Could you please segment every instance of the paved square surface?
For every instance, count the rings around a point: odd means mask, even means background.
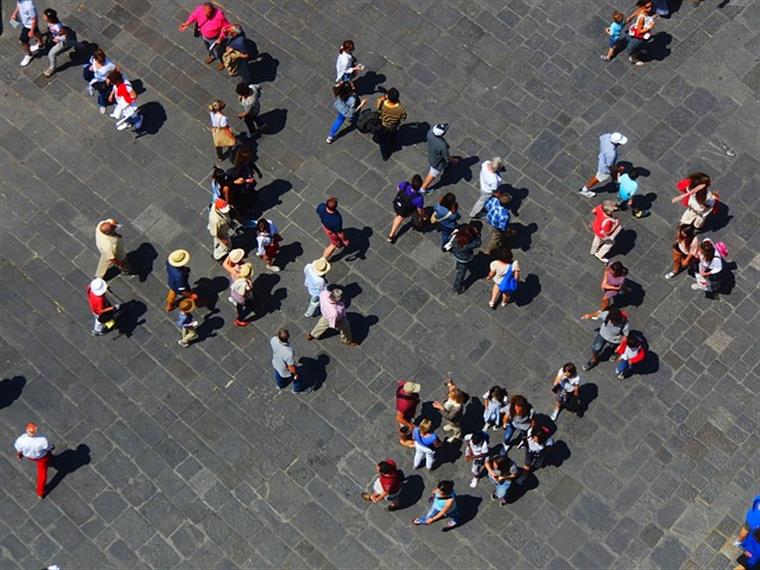
[[[728,568],[738,552],[730,545],[760,481],[757,390],[758,176],[758,3],[745,0],[682,5],[672,18],[658,23],[652,62],[634,70],[622,56],[612,63],[601,62],[613,5],[589,0],[225,1],[225,8],[267,55],[253,69],[263,88],[262,113],[270,126],[257,145],[261,200],[282,230],[290,262],[275,276],[256,263],[256,322],[246,330],[234,329],[226,298],[204,324],[205,340],[181,350],[172,317],[162,312],[166,253],[179,246],[191,250],[193,277],[218,284],[223,272],[210,258],[205,213],[213,155],[205,106],[219,96],[235,114],[234,82],[203,62],[199,41],[176,27],[195,2],[168,0],[62,0],[51,3],[83,39],[99,44],[144,89],[139,101],[151,107],[144,135],[115,131],[112,119],[99,115],[76,66],[45,79],[39,58],[22,70],[14,31],[6,23],[0,44],[0,210],[2,217],[2,299],[0,423],[4,450],[0,464],[0,567],[29,569],[57,563],[64,568],[357,568]],[[619,383],[607,363],[581,376],[598,393],[582,419],[563,412],[558,421],[559,465],[548,466],[505,508],[491,501],[488,482],[472,490],[463,458],[412,478],[419,502],[394,514],[359,500],[377,461],[390,456],[411,476],[411,453],[396,444],[392,405],[397,378],[421,381],[425,401],[443,397],[442,380],[449,372],[473,396],[497,382],[528,396],[540,411],[551,412],[550,378],[565,361],[585,362],[595,328],[578,317],[598,304],[601,265],[588,255],[590,208],[604,197],[586,200],[573,193],[594,170],[599,134],[621,129],[631,139],[620,157],[646,169],[641,191],[656,194],[651,218],[622,217],[629,244],[621,258],[645,295],[629,309],[633,327],[644,332],[659,361],[657,368]],[[488,310],[488,286],[478,280],[461,297],[452,294],[453,262],[437,248],[438,233],[406,232],[394,247],[385,241],[395,184],[426,168],[423,124],[449,121],[452,152],[470,160],[446,191],[453,191],[466,212],[476,199],[479,162],[498,154],[507,157],[505,180],[518,191],[521,237],[516,253],[530,288],[507,309]],[[676,180],[695,168],[710,173],[731,218],[712,235],[727,243],[734,266],[732,292],[712,302],[691,290],[687,276],[666,282],[672,234],[681,206],[669,204]],[[323,142],[333,117],[330,89],[338,43],[355,38],[358,57],[385,87],[397,86],[410,115],[403,149],[385,164],[369,137],[352,131],[329,147]],[[335,337],[307,344],[302,265],[320,255],[324,240],[313,209],[328,193],[337,196],[356,247],[328,275],[351,294],[351,319],[365,342],[349,350]],[[126,244],[153,267],[140,277],[116,277],[110,287],[139,314],[132,334],[92,339],[84,289],[98,263],[92,236],[97,221],[112,216],[123,221]],[[11,444],[30,419],[41,424],[69,465],[46,500],[35,499],[32,465],[14,461]],[[294,333],[297,356],[323,386],[308,396],[277,393],[270,375],[268,338],[284,324]],[[452,477],[473,520],[445,535],[440,526],[411,528],[435,482]]]

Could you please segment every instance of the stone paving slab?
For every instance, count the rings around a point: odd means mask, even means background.
[[[758,130],[756,1],[682,3],[677,13],[656,25],[665,49],[643,68],[599,60],[612,7],[587,0],[433,1],[278,2],[226,0],[229,19],[240,22],[265,56],[253,69],[263,87],[262,114],[276,129],[257,140],[261,201],[298,257],[275,276],[256,269],[257,304],[256,319],[246,331],[231,327],[232,311],[224,304],[207,319],[212,336],[184,351],[177,346],[173,317],[161,312],[165,290],[163,260],[177,246],[191,251],[193,279],[218,280],[223,273],[208,255],[205,208],[213,159],[205,105],[215,97],[224,98],[234,118],[233,82],[203,62],[200,42],[175,28],[195,2],[188,0],[60,0],[53,5],[81,38],[100,44],[144,90],[139,99],[161,111],[156,128],[141,136],[116,132],[111,121],[98,115],[75,66],[46,79],[39,60],[21,69],[12,29],[0,36],[0,137],[3,318],[1,332],[0,426],[9,444],[28,420],[37,420],[62,452],[79,448],[79,463],[41,503],[34,498],[31,468],[6,454],[0,462],[0,559],[2,567],[195,568],[506,568],[729,568],[736,553],[730,544],[760,479],[756,433],[758,233]],[[504,509],[490,501],[487,482],[470,491],[464,462],[445,463],[433,473],[416,473],[421,501],[393,514],[359,500],[375,462],[391,455],[411,475],[411,455],[394,440],[392,401],[397,378],[420,380],[426,401],[440,397],[441,378],[450,373],[474,396],[497,382],[528,396],[540,411],[551,411],[550,377],[561,363],[586,359],[594,327],[577,319],[597,303],[601,267],[587,256],[590,202],[573,193],[594,168],[598,135],[619,129],[631,138],[621,157],[649,170],[641,188],[656,195],[652,216],[642,221],[621,217],[635,244],[621,257],[644,292],[643,302],[628,311],[660,359],[657,371],[619,383],[604,365],[582,376],[598,393],[583,418],[562,414],[556,439],[569,453],[560,466],[539,470],[536,485]],[[433,233],[406,232],[395,245],[385,243],[395,185],[426,166],[425,125],[447,120],[452,153],[471,159],[470,171],[430,197],[452,190],[467,211],[476,198],[479,162],[497,154],[507,157],[505,180],[522,196],[516,223],[527,237],[514,250],[535,292],[503,310],[487,310],[488,287],[477,281],[460,297],[449,292],[455,269]],[[668,202],[677,177],[693,169],[708,171],[729,210],[729,223],[712,234],[727,243],[735,266],[732,293],[712,302],[692,294],[685,277],[666,283],[671,233],[681,207]],[[397,86],[409,114],[408,143],[386,163],[368,137],[352,131],[328,147],[322,142],[333,118],[330,90],[336,47],[346,36],[356,40],[358,57],[385,87]],[[336,261],[329,278],[351,292],[351,318],[367,338],[351,352],[332,337],[313,344],[301,340],[313,323],[303,318],[302,264],[319,256],[324,244],[313,208],[329,194],[335,195],[361,249]],[[111,290],[141,307],[140,323],[130,335],[91,338],[84,289],[98,258],[91,238],[96,221],[111,216],[123,220],[126,245],[156,253],[147,276],[112,279]],[[319,390],[300,399],[272,387],[267,339],[282,325],[291,329],[298,357],[325,380]],[[453,533],[409,526],[435,482],[454,478],[459,494],[478,511],[472,520]]]

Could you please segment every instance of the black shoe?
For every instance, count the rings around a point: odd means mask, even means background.
[[[589,361],[583,365],[582,370],[584,371],[588,371],[595,367],[597,365],[596,364],[590,361]]]

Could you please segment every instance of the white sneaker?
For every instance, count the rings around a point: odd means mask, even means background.
[[[557,418],[559,414],[559,411],[555,409],[550,416],[550,417],[552,421],[556,421]]]
[[[266,269],[273,272],[278,272],[281,270],[278,266],[272,265],[268,265],[267,264]]]
[[[665,277],[666,280],[669,280],[676,276],[676,273],[671,271],[666,274]]]
[[[706,289],[707,288],[702,286],[698,283],[694,283],[691,285],[691,289],[693,290],[700,291],[705,291]]]
[[[99,110],[100,114],[105,114],[106,112],[106,108],[104,107],[99,107]]]
[[[87,88],[89,96],[93,96],[95,91],[94,90],[93,86],[88,84],[88,86]]]
[[[331,143],[335,140],[333,138],[328,136],[325,142],[328,144],[333,144]]]
[[[126,121],[116,125],[117,130],[120,131],[126,130],[130,125]]]
[[[120,120],[120,113],[112,113],[108,115],[110,116],[110,117],[118,120],[119,118]]]
[[[37,43],[33,43],[35,44],[30,44],[29,48],[30,48],[31,53],[35,53],[40,50],[40,45]]]
[[[478,477],[473,477],[470,483],[470,488],[474,488],[477,487],[479,479]]]
[[[21,67],[25,67],[29,65],[33,58],[29,55],[25,55],[21,61],[20,64]]]
[[[607,258],[602,257],[602,258],[597,257],[601,262],[605,264],[605,265],[609,263],[610,260]]]
[[[579,189],[579,194],[585,197],[590,198],[595,197],[596,193],[592,191],[588,190],[581,189],[580,191]]]

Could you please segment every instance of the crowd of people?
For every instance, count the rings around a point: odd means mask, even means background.
[[[249,142],[263,132],[259,117],[262,88],[252,80],[249,64],[257,56],[240,25],[230,23],[221,8],[207,1],[195,8],[178,28],[182,32],[192,27],[203,43],[207,65],[218,61],[218,68],[242,80],[233,88],[248,135],[235,134],[225,113],[225,100],[217,99],[208,104],[213,146],[216,152],[208,210],[209,253],[229,277],[228,301],[234,306],[234,326],[248,327],[254,307],[254,266],[278,273],[281,236],[274,214],[257,211],[257,170]],[[538,413],[526,397],[495,384],[482,395],[482,427],[464,432],[463,419],[472,405],[470,396],[452,379],[447,379],[444,397],[432,403],[433,415],[419,416],[421,384],[399,380],[396,393],[396,417],[401,445],[414,449],[412,467],[434,469],[442,447],[464,445],[471,488],[485,478],[493,484],[492,498],[507,505],[510,487],[521,484],[543,464],[552,446],[561,410],[582,411],[580,376],[574,362],[566,362],[546,385],[554,392],[555,405],[549,416]],[[462,161],[451,153],[445,137],[450,124],[437,122],[427,132],[427,173],[401,181],[391,202],[393,213],[386,242],[396,244],[408,219],[413,229],[436,228],[440,233],[440,249],[452,257],[456,269],[452,289],[457,295],[465,292],[467,275],[477,255],[488,255],[489,308],[506,307],[523,284],[524,271],[513,253],[514,230],[510,226],[513,197],[505,187],[506,160],[497,156],[481,162],[477,197],[469,208],[469,220],[464,223],[457,196],[445,191],[430,208],[424,201]],[[610,258],[623,227],[618,213],[630,208],[634,219],[643,219],[651,212],[639,192],[638,169],[620,160],[619,153],[630,140],[618,131],[600,134],[597,172],[577,191],[579,196],[592,199],[600,189],[612,188],[618,199],[605,199],[591,209],[592,255],[604,264],[601,277],[602,298],[598,310],[582,315],[580,319],[599,321],[588,361],[581,367],[586,372],[607,359],[616,359],[615,373],[622,381],[647,359],[648,343],[641,333],[633,331],[620,301],[629,291],[627,267]],[[670,281],[686,271],[694,276],[693,288],[714,299],[720,290],[728,247],[699,235],[708,229],[710,216],[719,211],[719,196],[706,173],[694,171],[677,183],[674,201],[683,205],[672,248],[672,266],[664,278]],[[346,134],[340,131],[344,124],[372,134],[385,161],[399,149],[399,129],[408,116],[396,87],[385,90],[371,106],[357,95],[355,81],[366,68],[356,60],[354,41],[346,40],[339,46],[333,88],[336,116],[325,141],[332,145]],[[303,266],[307,303],[303,317],[317,319],[306,338],[311,342],[330,329],[337,330],[344,345],[358,346],[347,313],[344,289],[327,281],[336,252],[350,245],[336,198],[329,196],[315,210],[328,242],[321,256]],[[86,293],[93,318],[92,335],[101,336],[118,326],[121,305],[109,301],[108,273],[134,274],[138,270],[129,261],[117,219],[108,218],[95,225],[95,242],[100,258]],[[89,95],[95,95],[102,115],[112,104],[118,130],[142,128],[136,92],[123,70],[100,49],[95,49],[82,69]],[[77,43],[75,31],[63,24],[54,9],[42,11],[48,32],[41,35],[34,0],[19,0],[10,19],[21,26],[22,66],[28,66],[39,53],[49,55],[48,77],[57,71],[57,56]],[[190,252],[179,248],[168,255],[165,264],[167,278],[166,313],[177,311],[178,344],[185,349],[200,341],[194,309],[209,304],[202,291],[190,285]],[[610,43],[604,59],[612,59],[621,48],[625,24],[629,25],[627,41],[631,64],[638,65],[657,18],[652,0],[637,0],[635,11],[627,18],[617,10],[609,27]],[[290,385],[293,393],[304,394],[313,389],[297,368],[289,331],[283,328],[270,338],[274,384],[279,391]],[[400,507],[404,476],[393,458],[377,463],[377,478],[363,498],[371,503],[386,501],[391,511]],[[454,481],[442,479],[433,490],[429,511],[412,522],[424,526],[447,517],[446,531],[460,524]],[[16,445],[20,457],[34,459],[42,472],[51,447],[46,440],[31,444],[38,430],[32,423]],[[487,244],[481,254],[483,219],[490,230]],[[525,451],[522,461],[516,462],[508,455],[513,448]],[[491,446],[491,432],[504,431],[499,444]],[[242,235],[254,237],[254,247],[243,247]],[[438,418],[444,423],[445,440],[436,433]],[[44,478],[38,483],[38,496],[44,497]],[[228,158],[233,166],[222,168]]]

